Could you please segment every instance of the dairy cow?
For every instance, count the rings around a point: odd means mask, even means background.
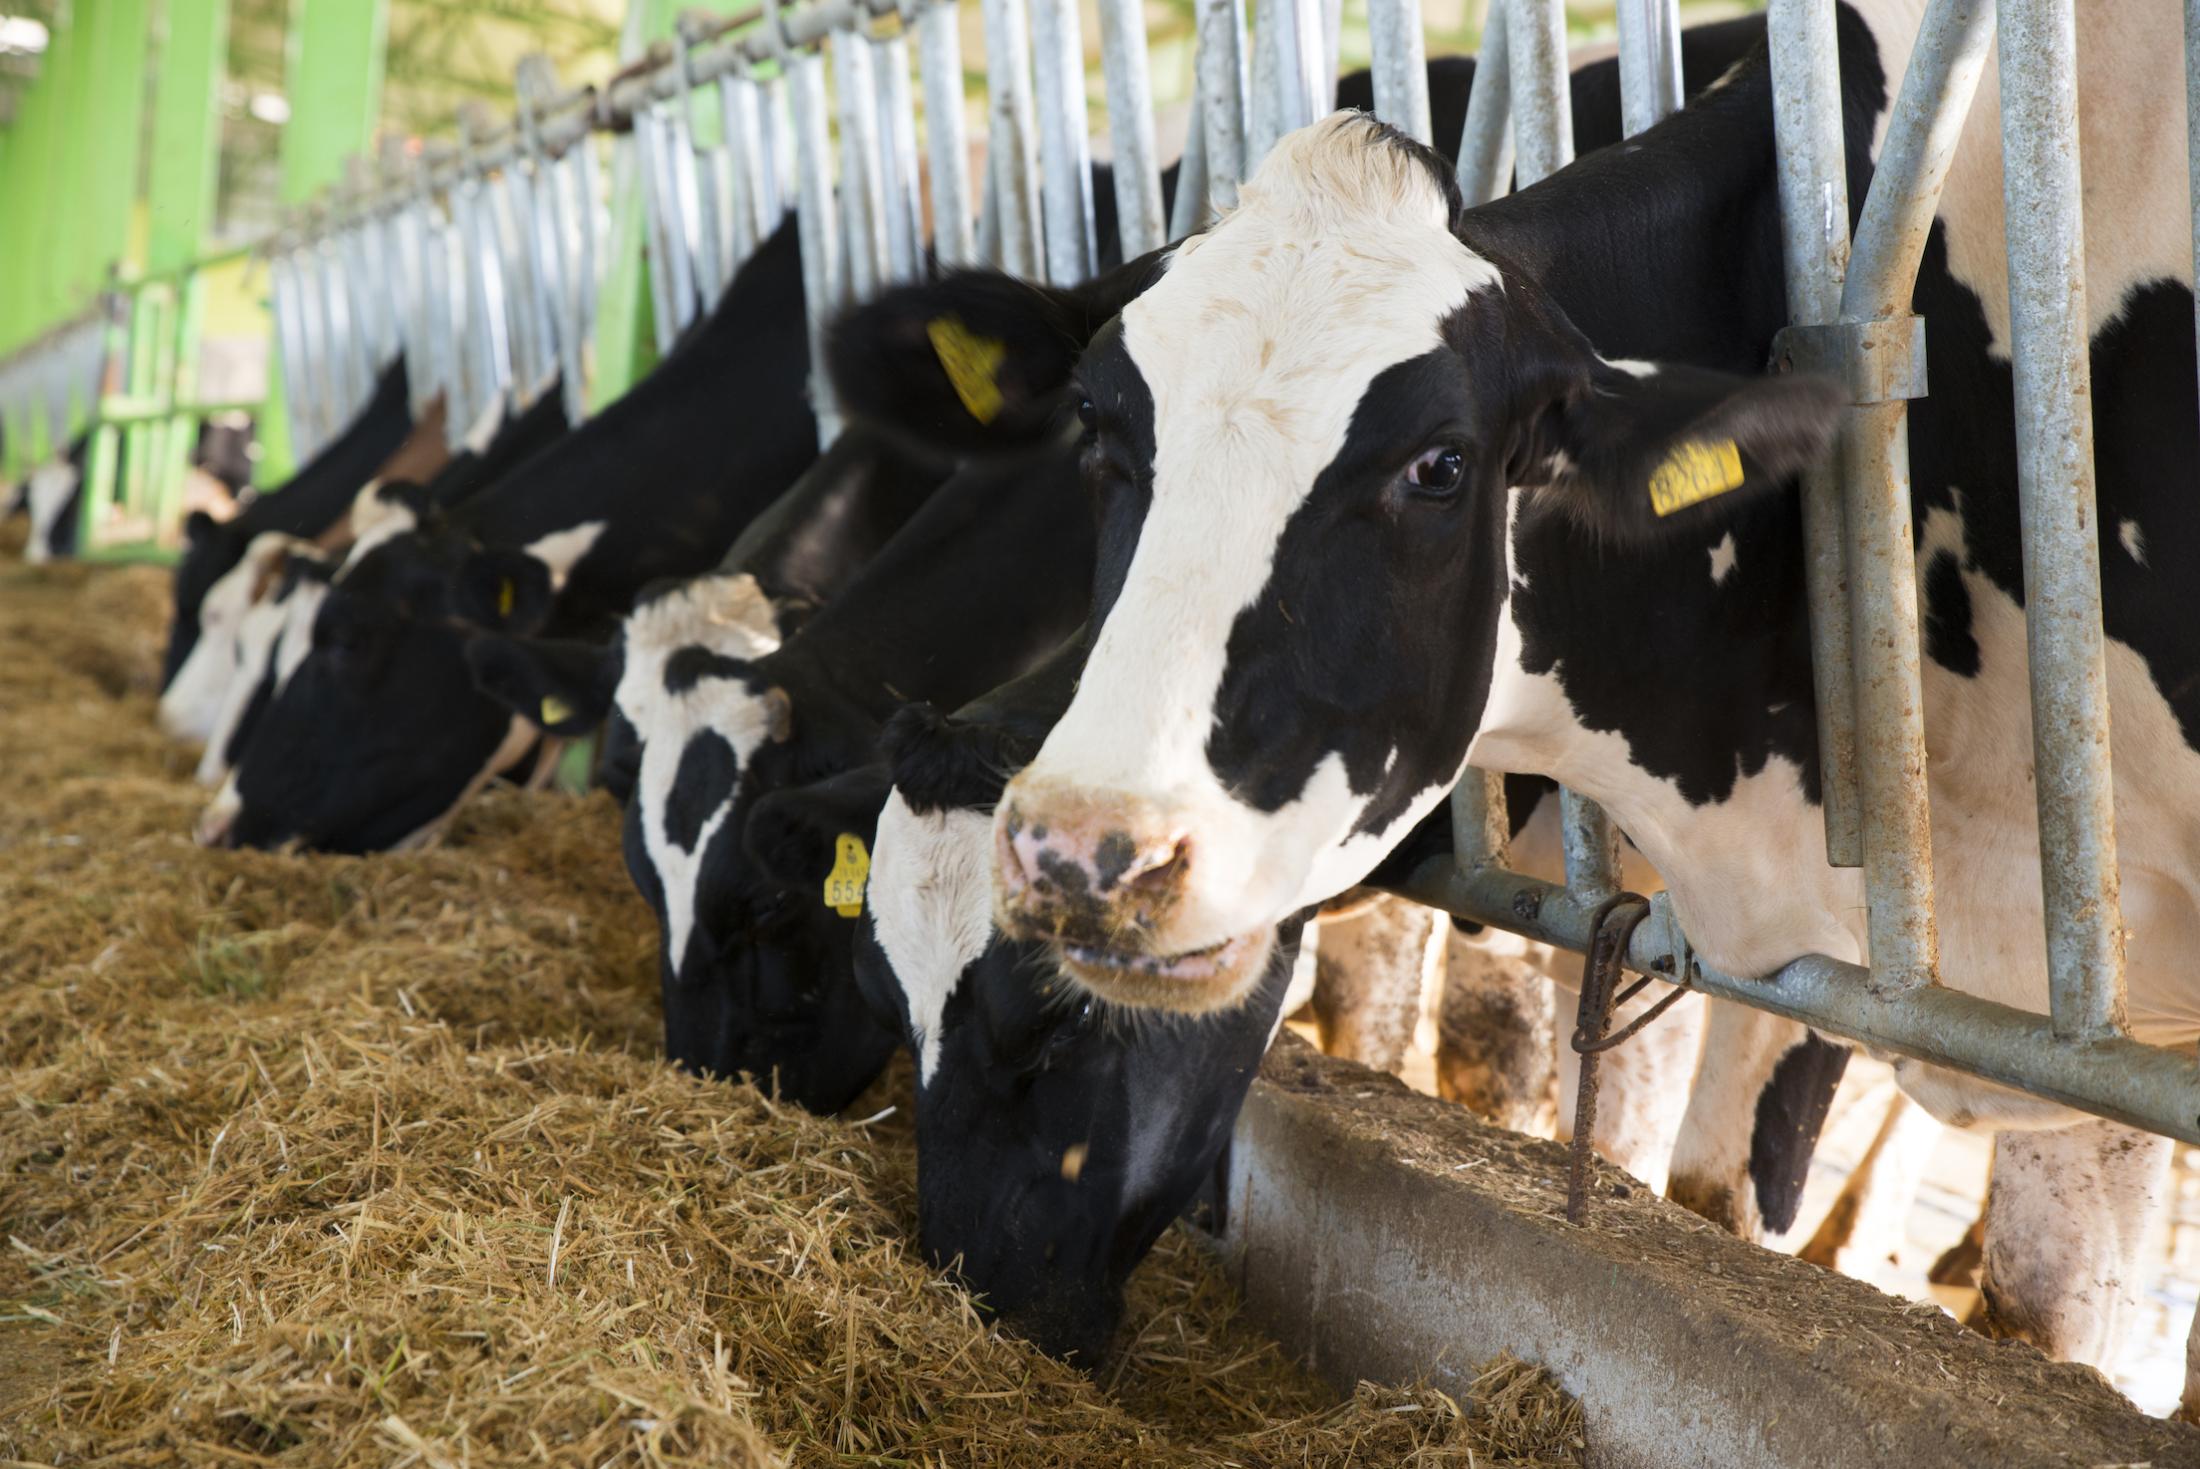
[[[342,851],[374,850],[428,839],[469,792],[523,761],[542,737],[584,732],[587,725],[512,710],[477,686],[465,649],[475,631],[603,639],[646,585],[709,570],[750,520],[774,502],[815,458],[815,423],[804,398],[806,346],[798,254],[790,220],[748,260],[705,323],[641,383],[599,415],[447,513],[399,507],[355,541],[316,618],[311,650],[256,724],[237,768],[202,822],[201,838],[263,847],[291,843]]]
[[[1768,66],[1758,58],[1624,151],[1594,155],[1514,198],[1462,212],[1441,162],[1360,118],[1335,117],[1284,141],[1215,231],[1135,269],[1149,288],[1121,313],[1095,319],[1084,295],[966,279],[886,297],[864,319],[876,355],[842,362],[843,400],[920,422],[960,411],[942,368],[907,328],[947,313],[1003,348],[999,379],[1018,402],[1067,388],[1083,405],[1088,473],[1104,502],[1106,616],[1076,701],[999,808],[995,865],[1004,927],[1050,939],[1078,981],[1118,1002],[1199,1011],[1232,1004],[1256,984],[1274,918],[1359,878],[1472,762],[1549,774],[1603,802],[1664,875],[1698,952],[1731,973],[1765,973],[1806,952],[1863,956],[1859,877],[1824,864],[1793,471],[1822,454],[1838,403],[1828,386],[1760,373],[1783,313]],[[2200,939],[2200,642],[2165,571],[2200,552],[2189,254],[2172,10],[2162,3],[2084,10],[2076,58],[2086,96],[2087,235],[2101,541],[2134,1033],[2189,1045],[2200,1024],[2184,957]],[[1936,842],[1954,854],[1936,873],[1947,983],[2037,1011],[2047,1002],[2039,948],[1995,78],[1989,72],[1958,149],[1914,296],[1929,325],[1931,395],[1913,406],[1911,452]],[[1998,1140],[1983,1284],[1995,1324],[2061,1355],[2102,1359],[2137,1275],[2126,1215],[2158,1195],[2167,1143],[1905,1061],[1904,1088],[1944,1120],[2011,1129]],[[1911,45],[1915,12],[1877,4],[1839,16],[1852,198],[1862,199],[1875,129]],[[2072,1214],[2103,1202],[2120,1213],[2074,1229]]]

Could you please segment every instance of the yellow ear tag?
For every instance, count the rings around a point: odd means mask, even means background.
[[[843,918],[855,918],[861,915],[869,868],[869,856],[863,840],[853,833],[842,833],[836,839],[836,860],[823,885],[823,902]]]
[[[542,699],[539,711],[539,724],[545,728],[562,723],[573,717],[574,711],[570,705],[555,696],[546,696]]]
[[[511,579],[505,578],[500,581],[497,597],[497,608],[500,617],[509,617],[515,605],[515,587]]]
[[[1737,488],[1745,479],[1736,443],[1730,440],[1713,443],[1691,440],[1680,445],[1651,475],[1648,487],[1652,508],[1659,518]]]
[[[1002,411],[1003,399],[995,375],[1005,356],[1005,343],[975,335],[955,316],[931,319],[926,329],[942,367],[964,406],[980,424],[989,424]]]

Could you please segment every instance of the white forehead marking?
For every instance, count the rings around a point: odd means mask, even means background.
[[[371,482],[355,499],[349,519],[354,540],[334,578],[340,582],[376,548],[416,527],[419,519],[410,508],[396,499],[385,499],[382,493],[382,481]]]
[[[695,736],[713,730],[730,743],[740,769],[769,734],[770,710],[739,681],[706,676],[678,695],[665,690],[664,670],[667,660],[682,648],[701,645],[723,656],[751,660],[775,651],[780,642],[770,601],[752,575],[701,578],[636,610],[625,623],[625,663],[614,700],[643,743],[637,793],[646,853],[663,889],[668,963],[675,976],[681,969],[695,915],[695,894],[708,844],[730,814],[731,796],[700,825],[692,849],[683,850],[670,839],[667,821],[672,790],[684,753]]]
[[[524,552],[549,566],[553,588],[562,589],[568,575],[595,545],[608,525],[605,520],[593,520],[543,536],[525,546]]]
[[[991,819],[988,813],[959,809],[920,814],[909,808],[897,789],[890,793],[876,828],[868,893],[875,933],[905,997],[916,1044],[920,1085],[928,1084],[940,1057],[943,1011],[967,968],[983,954],[992,936]]]
[[[2127,518],[2119,522],[2118,532],[2121,545],[2133,561],[2143,566],[2146,562],[2144,535],[2140,526],[2136,520]]]

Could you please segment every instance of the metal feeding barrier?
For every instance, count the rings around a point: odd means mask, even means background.
[[[1338,74],[1340,0],[1262,0],[1196,0],[1193,112],[1172,208],[1165,209],[1145,33],[1137,0],[1097,0],[1118,237],[1099,239],[1076,0],[979,0],[987,56],[986,159],[975,189],[964,135],[961,13],[955,0],[820,0],[726,17],[696,12],[602,87],[559,92],[539,61],[523,68],[515,119],[465,118],[457,144],[384,161],[381,187],[346,189],[267,246],[286,391],[302,454],[339,431],[401,351],[418,405],[443,392],[454,440],[492,408],[524,405],[559,376],[576,422],[622,197],[638,200],[658,352],[671,352],[791,209],[797,217],[811,344],[846,305],[926,272],[927,197],[932,257],[941,268],[985,262],[1033,279],[1068,284],[1203,226],[1281,135],[1327,111]],[[1771,0],[1769,21],[1789,312],[1779,357],[1846,383],[1852,401],[1833,463],[1805,477],[1802,502],[1828,861],[1864,871],[1871,965],[1806,955],[1764,979],[1726,975],[1700,962],[1662,895],[1626,944],[1626,966],[1861,1042],[2200,1143],[2200,1077],[2192,1057],[2129,1039],[2125,1011],[2093,481],[2071,0],[2002,0],[1998,30],[2026,594],[2051,1010],[2032,1015],[1942,986],[1936,946],[1906,408],[1924,389],[1924,329],[1909,300],[1944,179],[1996,30],[1995,0],[1929,0],[1852,242],[1832,0]],[[1476,772],[1452,796],[1456,855],[1417,872],[1403,891],[1452,913],[1581,951],[1618,886],[1618,833],[1595,805],[1564,795],[1565,885],[1508,872],[1502,784]],[[1563,0],[1492,0],[1458,153],[1458,180],[1470,205],[1562,169],[1573,157]],[[107,335],[94,320],[0,366],[7,433],[65,443],[72,407],[96,400]],[[1651,126],[1682,101],[1675,0],[1619,0],[1622,119],[1630,134]],[[1422,142],[1433,141],[1419,0],[1368,0],[1367,17],[1377,115]],[[610,197],[592,138],[617,132]],[[838,428],[822,375],[812,373],[823,436]],[[2200,0],[2190,0],[2191,42],[2200,49]]]
[[[2073,0],[2002,0],[1998,37],[2022,532],[2050,1013],[2032,1014],[1943,986],[1935,925],[1907,440],[1907,401],[1924,394],[1924,326],[1909,303],[1944,179],[1996,30],[1995,0],[1930,0],[1851,242],[1833,0],[1771,0],[1769,18],[1790,326],[1776,349],[1786,362],[1840,379],[1852,398],[1833,464],[1805,478],[1804,525],[1829,862],[1863,869],[1870,934],[1870,967],[1810,954],[1761,979],[1728,975],[1700,962],[1662,894],[1626,948],[1626,966],[1893,1052],[2191,1142],[2200,1142],[2200,1074],[2190,1053],[2142,1044],[2127,1035],[2095,505],[2077,122]],[[1564,819],[1565,886],[1505,871],[1507,827],[1500,783],[1477,772],[1453,792],[1456,857],[1429,864],[1402,891],[1454,913],[1580,951],[1590,946],[1595,912],[1617,888],[1613,833],[1594,807],[1567,794]],[[1570,148],[1558,0],[1510,0],[1484,36],[1484,62],[1509,81],[1523,184],[1563,162]],[[1672,4],[1622,0],[1621,72],[1630,131],[1670,109],[1677,94]],[[1460,169],[1471,200],[1486,196],[1498,131],[1478,86]],[[2188,6],[2193,43],[2200,47],[2200,6]]]

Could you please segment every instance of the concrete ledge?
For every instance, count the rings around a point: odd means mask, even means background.
[[[1459,1386],[1474,1365],[1503,1350],[1549,1367],[1583,1403],[1594,1466],[1652,1466],[2012,1466],[2200,1465],[2200,1430],[2142,1416],[2089,1368],[2050,1362],[2026,1345],[1990,1342],[1924,1307],[1725,1235],[1609,1168],[1599,1171],[1591,1226],[1573,1228],[1563,1220],[1565,1150],[1482,1125],[1464,1112],[1282,1036],[1242,1112],[1226,1164],[1222,1248],[1253,1312],[1341,1387],[1361,1378]]]

